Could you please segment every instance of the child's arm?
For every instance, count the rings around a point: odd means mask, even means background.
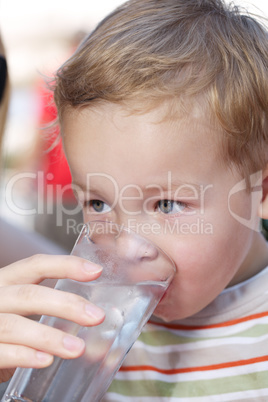
[[[85,326],[96,325],[102,322],[104,318],[104,312],[79,296],[38,285],[43,280],[49,278],[68,278],[80,281],[87,281],[96,279],[101,273],[101,267],[75,256],[63,256],[35,255],[35,256],[22,260],[0,269],[0,381],[6,381],[11,368],[19,367],[44,367],[50,365],[55,355],[65,358],[74,358],[80,356],[84,350],[84,344],[81,339],[71,336],[59,330],[47,326],[25,317],[36,314],[40,315],[45,314],[64,318]]]

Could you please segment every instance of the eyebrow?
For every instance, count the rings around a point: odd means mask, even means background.
[[[162,186],[158,184],[153,184],[144,189],[144,194],[149,193],[147,194],[152,194],[158,192],[162,193],[163,197],[167,196],[167,198],[170,197],[174,196],[182,198],[197,197],[204,192],[204,189],[208,188],[203,184],[197,185],[199,184],[197,184],[180,182],[178,183],[173,183],[169,186]]]
[[[155,187],[159,187],[163,191],[173,191],[173,192],[179,189],[182,191],[193,191],[193,190],[198,192],[208,186],[208,184],[206,183],[189,182],[180,178],[179,179],[177,174],[173,176],[171,171],[168,171],[166,175],[165,179],[159,177],[159,180],[154,183],[145,186],[145,190],[148,189]]]
[[[84,184],[80,183],[77,181],[72,181],[71,185],[74,192],[74,193],[78,194],[79,191],[81,191],[85,194],[95,194],[97,198],[103,196],[102,191],[100,193],[100,189],[93,185],[87,188]]]
[[[140,189],[144,195],[147,193],[153,193],[158,192],[167,193],[171,192],[172,193],[178,192],[178,195],[188,196],[192,196],[194,194],[198,194],[200,193],[210,186],[203,183],[199,184],[195,183],[189,183],[181,181],[177,181],[172,183],[153,183],[142,186],[140,186],[134,183],[129,183],[127,186],[131,187],[132,186]],[[72,186],[74,190],[76,186],[85,193],[87,192],[101,195],[99,189],[94,184],[88,188],[83,184],[73,180]],[[119,187],[119,192],[122,191]]]

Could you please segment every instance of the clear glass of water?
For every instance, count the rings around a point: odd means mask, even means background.
[[[61,290],[79,294],[105,310],[106,318],[102,324],[92,327],[83,327],[70,321],[54,317],[42,316],[40,321],[45,324],[65,331],[84,339],[86,344],[86,349],[83,355],[76,359],[67,360],[55,357],[51,366],[41,369],[18,368],[15,373],[1,402],[21,401],[34,402],[89,402],[99,401],[105,393],[122,363],[127,353],[135,341],[171,282],[175,272],[175,266],[171,259],[160,249],[150,241],[127,229],[114,223],[101,221],[94,221],[85,224],[72,251],[73,255],[80,256],[103,266],[102,275],[96,280],[84,283],[66,279],[59,280],[55,287]]]

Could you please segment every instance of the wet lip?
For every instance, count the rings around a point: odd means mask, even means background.
[[[158,304],[160,304],[166,297],[168,290],[168,288],[164,293],[160,300]]]
[[[160,304],[164,304],[163,303],[166,299],[170,293],[171,288],[173,284],[171,283],[167,288],[164,293],[159,302],[158,305]]]

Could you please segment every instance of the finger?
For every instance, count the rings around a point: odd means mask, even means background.
[[[29,368],[43,368],[49,366],[53,361],[53,356],[50,354],[35,350],[29,347],[18,345],[4,344],[0,344],[0,353],[1,357],[0,362],[0,369],[9,369],[18,367]]]
[[[100,275],[102,271],[102,267],[82,258],[74,256],[68,256],[34,255],[34,256],[21,260],[0,269],[0,286],[23,283],[33,283],[37,284],[46,279],[68,278],[80,281],[85,281],[97,279]]]
[[[105,315],[104,311],[80,296],[75,294],[45,287],[36,285],[14,285],[0,288],[0,297],[1,301],[0,306],[0,313],[12,313],[26,316],[29,315],[46,315],[58,317],[72,321],[73,321],[83,326],[87,326],[100,324],[104,319]],[[0,330],[1,328],[1,320],[0,322]]]
[[[65,359],[69,359],[78,357],[83,354],[85,347],[85,343],[82,339],[71,334],[68,334],[58,329],[47,326],[17,315],[0,314],[0,322],[1,326],[0,339],[0,344],[12,345],[17,346],[21,346],[50,355],[55,355]],[[50,364],[51,360],[43,356],[44,364]],[[35,358],[40,360],[40,355],[36,354]],[[27,353],[26,348],[23,353]],[[21,328],[25,329],[22,331],[19,329]],[[5,362],[3,362],[5,368],[6,367]]]

